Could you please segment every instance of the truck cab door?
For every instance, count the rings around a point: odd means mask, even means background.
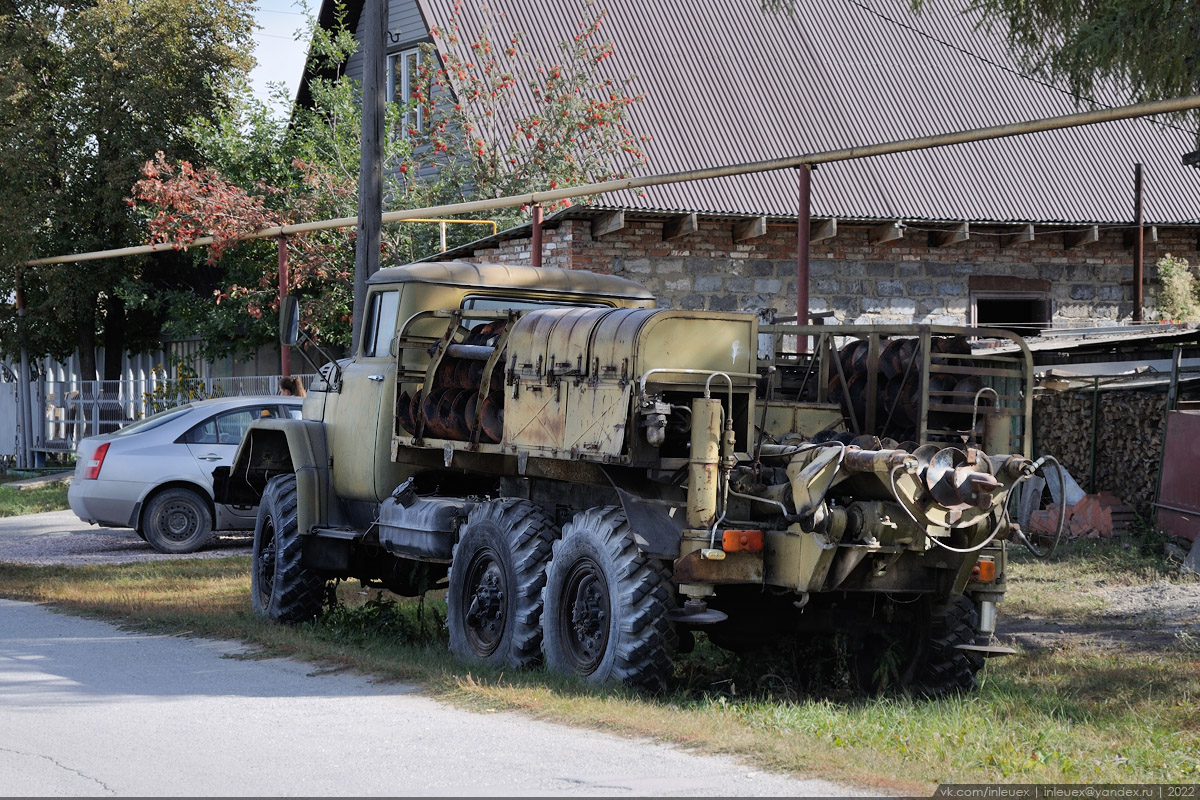
[[[335,492],[342,498],[376,502],[387,496],[393,487],[377,485],[379,475],[389,473],[392,420],[396,381],[396,362],[389,349],[395,331],[400,292],[396,289],[382,289],[369,293],[366,305],[366,317],[357,356],[343,371],[337,414],[326,422],[332,429],[331,446],[335,467],[333,471]]]

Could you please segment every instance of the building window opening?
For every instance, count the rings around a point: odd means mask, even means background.
[[[977,327],[987,327],[1005,329],[1023,336],[1034,336],[1051,327],[1052,317],[1050,299],[1043,293],[1011,293],[1007,294],[995,293],[972,293],[972,324]]]

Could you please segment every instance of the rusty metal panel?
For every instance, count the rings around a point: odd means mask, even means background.
[[[1195,541],[1200,533],[1200,482],[1196,477],[1200,472],[1200,412],[1188,411],[1170,411],[1167,416],[1162,478],[1158,501],[1158,524],[1168,534]]]
[[[675,560],[673,576],[676,583],[701,584],[760,584],[764,582],[764,558],[762,552],[742,552],[730,553],[720,560],[708,560],[701,558],[701,551],[695,550]]]
[[[637,348],[638,336],[644,325],[653,317],[656,311],[638,309],[618,311],[608,317],[598,326],[593,342],[591,356],[600,366],[600,377],[606,379],[633,379],[634,360],[640,356]]]
[[[746,374],[753,373],[757,366],[757,317],[749,314],[673,311],[657,311],[639,330],[635,379],[650,369],[667,369],[684,368]],[[668,374],[655,375],[653,381],[667,383],[680,382],[705,384],[705,376],[681,376]],[[723,392],[728,386],[723,382],[715,382],[713,392]],[[735,379],[735,386],[746,382]]]
[[[590,457],[602,456],[617,457],[623,452],[629,416],[631,385],[602,384],[595,387],[584,383],[576,387],[566,387],[567,404],[563,441],[564,450]]]
[[[770,433],[780,435],[790,432],[795,432],[806,438],[810,438],[817,433],[826,430],[842,431],[845,427],[840,407],[834,404],[804,403],[774,400],[766,404],[764,429]]]
[[[520,386],[515,398],[510,396],[505,403],[503,444],[557,451],[562,446],[565,417],[565,404],[561,403],[560,393],[557,387],[547,387],[535,384]]]
[[[574,309],[560,320],[552,332],[548,349],[555,359],[561,362],[570,364],[569,370],[579,369],[578,375],[592,377],[592,360],[590,351],[594,332],[602,320],[613,314],[624,313],[608,308],[595,308],[593,309]]]

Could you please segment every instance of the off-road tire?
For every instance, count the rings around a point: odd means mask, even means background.
[[[447,595],[448,612],[447,621],[451,651],[461,659],[498,668],[532,666],[541,660],[543,595],[552,543],[559,535],[558,527],[542,508],[526,500],[509,498],[481,503],[469,514],[453,552]]]
[[[930,620],[929,635],[913,677],[911,689],[916,694],[934,698],[978,689],[977,675],[985,660],[979,654],[957,649],[956,644],[975,644],[979,617],[973,601],[968,596],[960,595],[934,610]]]
[[[259,507],[254,533],[251,584],[252,609],[256,614],[276,622],[295,623],[311,620],[320,613],[324,597],[324,579],[317,573],[302,566],[302,540],[298,529],[296,476],[290,473],[272,478],[267,484]]]
[[[141,536],[157,551],[166,554],[181,554],[195,552],[207,544],[212,538],[213,519],[208,501],[195,491],[184,488],[171,488],[160,492],[151,499],[142,518]]]
[[[666,614],[676,606],[669,572],[661,562],[639,551],[632,530],[621,507],[599,507],[580,512],[563,529],[563,538],[555,543],[546,583],[543,646],[548,669],[565,674],[574,674],[593,684],[623,683],[653,694],[664,690],[672,669],[678,637]]]

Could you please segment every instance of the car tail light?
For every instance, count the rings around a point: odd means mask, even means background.
[[[84,476],[85,479],[97,479],[101,469],[107,452],[111,443],[103,443],[95,450],[87,464]]]

